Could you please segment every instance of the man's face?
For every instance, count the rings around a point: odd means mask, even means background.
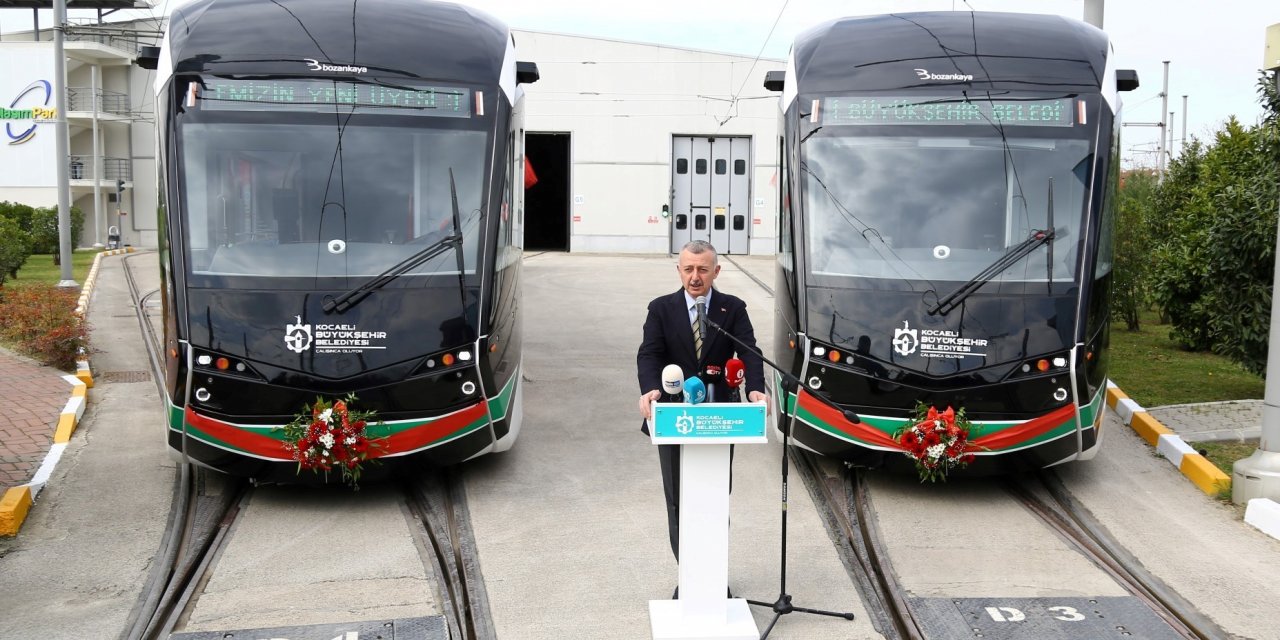
[[[682,250],[677,268],[681,278],[684,290],[693,298],[707,295],[720,269],[719,265],[715,264],[715,254],[709,251],[697,254]]]

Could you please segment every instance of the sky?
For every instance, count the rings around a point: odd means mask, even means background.
[[[1168,111],[1174,112],[1170,128],[1175,139],[1171,149],[1176,153],[1184,137],[1210,138],[1231,115],[1246,125],[1255,124],[1261,115],[1256,86],[1262,64],[1266,26],[1280,23],[1280,0],[1107,0],[1103,27],[1111,37],[1120,68],[1137,69],[1141,88],[1124,96],[1122,146],[1126,166],[1156,166],[1157,127],[1142,125],[1160,121],[1163,60],[1170,61]],[[912,11],[1007,11],[1057,14],[1082,19],[1084,0],[651,0],[620,2],[613,0],[461,0],[506,21],[512,28],[602,37],[781,59],[785,58],[796,35],[810,27],[838,17]],[[0,12],[0,32],[30,29],[31,13],[17,10]],[[182,0],[155,0],[156,13]],[[118,18],[143,17],[148,12],[119,13]],[[71,11],[71,17],[93,15],[86,11]],[[1189,102],[1184,114],[1182,95]],[[50,17],[40,18],[48,26]]]

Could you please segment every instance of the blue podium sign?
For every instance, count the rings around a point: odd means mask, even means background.
[[[697,404],[675,403],[656,403],[651,431],[654,444],[742,444],[767,442],[766,431],[766,405],[762,403],[707,403]]]

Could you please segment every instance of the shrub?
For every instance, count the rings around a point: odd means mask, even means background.
[[[58,225],[58,212],[57,207],[45,207],[33,209],[29,225],[26,229],[32,240],[32,253],[59,255],[60,241]],[[70,211],[71,223],[71,244],[73,248],[78,246],[84,225],[84,213],[77,207],[71,207]]]
[[[0,338],[8,342],[17,350],[46,364],[70,372],[75,372],[77,355],[88,350],[87,326],[74,313],[79,294],[77,289],[58,288],[45,283],[35,283],[24,286],[0,288],[0,317],[5,319],[0,325]]]
[[[31,225],[31,219],[34,214],[34,208],[30,206],[14,202],[4,201],[0,201],[0,217],[4,217],[14,221],[18,224],[19,228],[29,233]]]
[[[30,254],[30,243],[28,235],[19,227],[18,223],[0,215],[0,286],[2,286],[7,278],[16,277],[17,271],[22,265]]]

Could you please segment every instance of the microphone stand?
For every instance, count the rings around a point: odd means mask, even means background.
[[[798,411],[798,394],[797,407],[791,412],[790,423],[783,430],[782,475],[781,543],[780,552],[780,589],[778,599],[772,603],[747,599],[748,604],[763,607],[769,607],[776,614],[761,635],[760,640],[766,639],[782,615],[798,612],[855,620],[854,614],[849,612],[837,612],[793,606],[792,597],[786,590],[786,579],[789,458],[790,436]],[[840,412],[845,419],[853,423],[861,423],[860,419],[854,412],[843,409],[816,390],[812,389],[801,380],[785,371],[765,357],[759,349],[746,344],[717,324],[703,316],[702,320],[705,326],[710,326],[739,346],[757,356],[781,375],[785,381],[807,391],[822,403]],[[780,407],[784,404],[779,400]]]

